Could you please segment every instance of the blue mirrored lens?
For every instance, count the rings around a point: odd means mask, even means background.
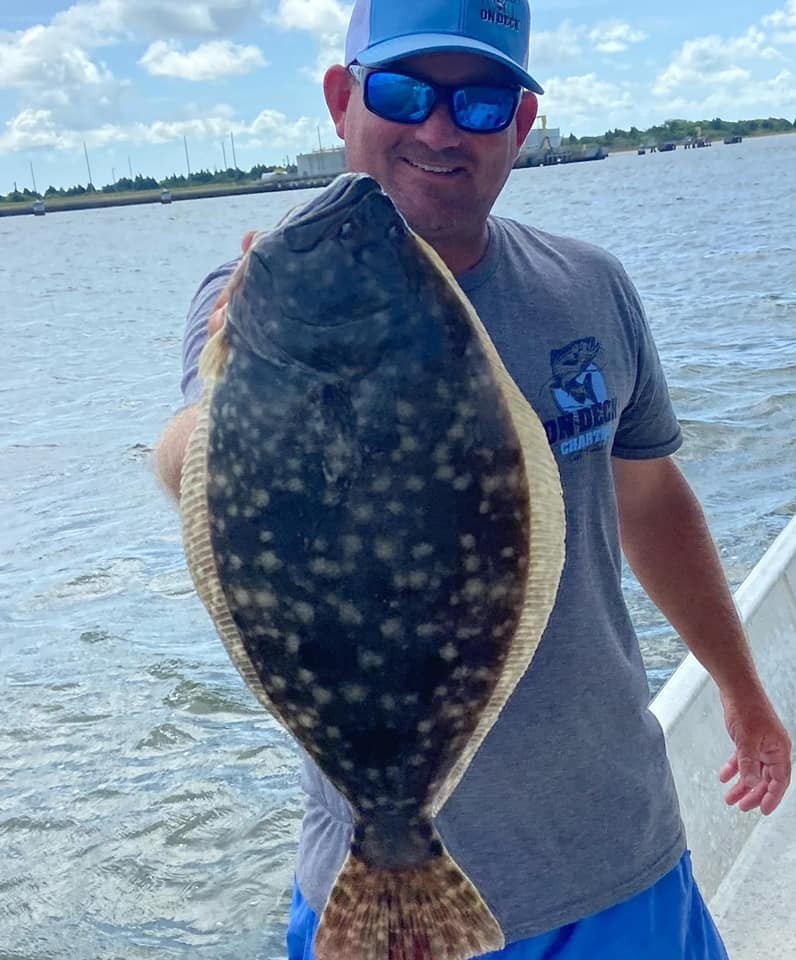
[[[436,102],[436,98],[433,88],[422,81],[400,74],[383,72],[369,74],[366,79],[365,94],[366,106],[375,113],[384,118],[395,122],[408,123],[421,123],[429,116]]]
[[[475,132],[491,132],[503,129],[510,123],[513,118],[518,100],[518,92],[510,88],[486,86],[464,86],[454,91],[452,98],[452,105],[455,122],[463,129]]]

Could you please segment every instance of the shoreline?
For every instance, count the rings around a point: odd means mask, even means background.
[[[142,191],[132,191],[124,193],[107,193],[97,192],[71,197],[42,198],[46,214],[52,213],[148,204],[159,204],[164,206],[184,200],[215,198],[326,187],[335,179],[336,174],[302,178],[286,176],[262,182],[254,182],[243,184],[221,184],[169,189],[170,200],[164,202],[161,196],[164,188]],[[0,202],[0,217],[34,216],[32,197],[24,201],[10,202]],[[603,147],[608,157],[615,156],[637,155],[639,147],[616,149]],[[770,137],[796,135],[796,130],[744,137],[746,141],[766,139]],[[725,146],[722,140],[717,139],[710,145]],[[582,146],[587,150],[597,149],[598,144]]]

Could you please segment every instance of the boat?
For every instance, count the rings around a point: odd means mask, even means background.
[[[718,773],[733,749],[725,728],[717,688],[693,655],[689,654],[655,698],[651,707],[663,728],[693,859],[694,872],[733,960],[785,960],[796,956],[796,788],[793,784],[777,810],[768,817],[727,807],[723,800],[728,786],[718,783]],[[735,594],[736,604],[747,631],[754,658],[768,694],[796,744],[796,520],[794,516]]]
[[[724,138],[723,143],[726,145],[738,144],[743,142],[742,136],[738,135],[735,135]]]
[[[44,216],[46,212],[46,207],[44,201],[38,198],[33,201],[31,209],[34,216]]]
[[[163,204],[170,204],[172,201],[172,196],[170,190],[166,189],[162,189],[160,195],[160,202]]]

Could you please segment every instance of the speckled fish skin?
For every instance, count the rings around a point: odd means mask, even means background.
[[[210,393],[206,449],[207,520],[217,581],[235,629],[231,655],[261,700],[294,735],[352,806],[355,824],[347,881],[333,892],[326,910],[352,923],[358,876],[367,887],[368,871],[404,873],[444,859],[445,868],[433,883],[460,889],[469,883],[448,858],[431,823],[432,803],[482,718],[509,655],[526,599],[530,534],[530,495],[521,441],[494,371],[459,295],[374,181],[361,175],[344,177],[284,224],[257,239],[236,279],[227,314],[225,361]],[[365,916],[370,907],[360,909],[362,923],[382,943],[364,944],[357,956],[370,958],[414,956],[464,957],[501,945],[499,927],[481,940],[467,932],[413,933],[413,947],[402,944],[395,928],[386,935]],[[318,950],[330,960],[342,941],[324,942],[319,933]],[[412,916],[390,922],[414,925]]]

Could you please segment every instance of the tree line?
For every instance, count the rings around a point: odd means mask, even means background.
[[[733,136],[749,137],[796,131],[796,120],[792,123],[786,118],[770,118],[739,121],[725,121],[720,118],[698,121],[674,119],[641,131],[634,126],[627,130],[616,128],[600,136],[577,138],[572,134],[563,141],[568,144],[588,146],[597,145],[617,149],[625,149],[643,146],[659,146],[668,142],[681,142],[697,138],[721,139]]]
[[[222,171],[202,169],[191,173],[190,177],[174,173],[160,180],[139,174],[133,178],[121,177],[114,182],[97,188],[92,183],[75,185],[68,188],[57,188],[51,185],[42,194],[33,192],[27,188],[12,191],[4,197],[0,194],[0,202],[14,202],[31,201],[39,197],[73,197],[91,193],[111,194],[115,193],[185,188],[192,186],[212,184],[229,184],[255,182],[261,179],[262,174],[283,171],[287,174],[297,174],[296,164],[278,166],[257,164],[247,171],[232,167]]]

